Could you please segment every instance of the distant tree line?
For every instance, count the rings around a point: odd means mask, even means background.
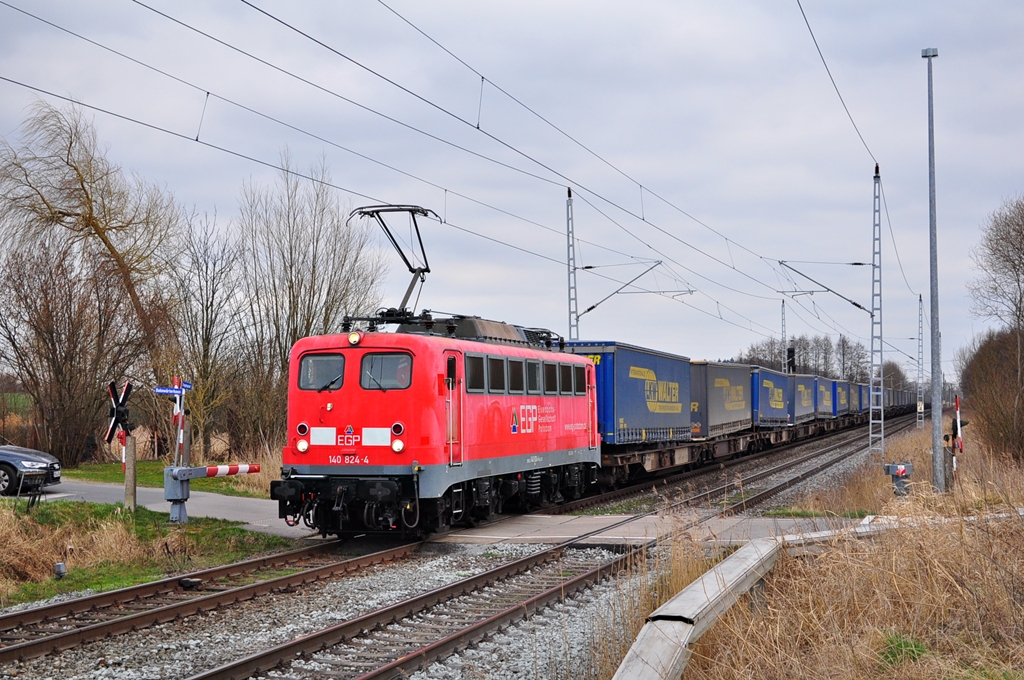
[[[814,375],[865,384],[869,383],[871,371],[869,352],[860,341],[852,341],[842,334],[834,343],[828,335],[794,336],[790,338],[788,346],[795,349],[795,373]],[[780,371],[785,371],[786,349],[781,339],[773,337],[752,344],[734,360],[741,363],[753,364]],[[883,387],[916,390],[916,382],[911,382],[900,365],[894,361],[883,361]]]
[[[226,436],[234,456],[251,456],[277,448],[284,442],[288,362],[291,345],[303,336],[339,331],[344,315],[369,313],[378,305],[384,266],[368,224],[346,223],[346,211],[331,187],[329,170],[323,162],[297,175],[286,152],[281,159],[285,172],[270,186],[245,181],[240,190],[238,218],[225,225],[185,208],[165,189],[122,169],[108,159],[92,126],[77,107],[58,109],[40,101],[28,112],[18,145],[0,139],[0,392],[31,397],[27,415],[24,399],[1,398],[2,438],[48,450],[70,466],[101,452],[108,402],[103,385],[130,378],[142,388],[131,399],[132,420],[159,434],[169,432],[170,405],[149,390],[179,374],[196,386],[188,396],[196,457],[209,452],[214,435]]]

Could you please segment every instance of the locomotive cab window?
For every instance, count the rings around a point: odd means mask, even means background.
[[[412,374],[412,355],[405,353],[371,353],[363,356],[360,377],[360,386],[367,390],[380,390],[405,389],[410,386]]]
[[[340,354],[306,354],[300,361],[298,383],[299,390],[334,390],[342,387],[344,376],[345,357]]]
[[[521,394],[524,392],[524,361],[520,359],[510,359],[508,361],[508,390],[510,393]]]
[[[466,389],[470,392],[483,392],[485,388],[485,380],[484,357],[480,356],[466,356]]]
[[[551,363],[544,363],[544,393],[551,395],[558,393],[558,365]]]
[[[505,362],[504,358],[496,357],[488,357],[487,361],[488,377],[488,391],[492,393],[504,393],[506,381],[505,370]]]
[[[541,363],[534,361],[528,361],[526,365],[526,370],[527,378],[526,383],[528,393],[533,394],[541,394]]]
[[[560,376],[560,394],[572,394],[573,390],[573,366],[571,365],[559,364]]]
[[[576,365],[573,367],[574,373],[574,388],[575,394],[579,395],[586,394],[587,387],[586,380],[586,374],[585,367],[580,365]]]

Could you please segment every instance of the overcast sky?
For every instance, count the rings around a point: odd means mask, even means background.
[[[377,202],[422,204],[446,220],[424,223],[423,236],[431,268],[417,307],[482,316],[567,333],[566,186],[573,187],[578,266],[579,303],[581,312],[660,260],[662,264],[638,279],[631,293],[614,296],[580,319],[582,339],[616,339],[698,358],[727,358],[780,329],[781,291],[821,289],[778,265],[780,259],[863,306],[870,306],[870,268],[810,262],[871,262],[873,161],[847,118],[795,2],[411,2],[407,0],[290,3],[250,0],[254,4],[409,91],[405,91],[237,0],[192,3],[146,0],[149,6],[308,81],[315,86],[252,59],[130,0],[85,1],[9,0],[11,4],[181,79],[180,83],[11,9],[5,0],[0,7],[0,76],[173,131],[179,138],[98,112],[89,112],[112,160],[173,192],[181,203],[216,215],[225,228],[235,218],[242,181],[273,182],[274,169],[191,140],[275,164],[286,146],[300,168],[326,157],[335,184],[362,195],[339,193],[351,207]],[[892,230],[883,212],[883,318],[886,339],[916,359],[919,292],[928,306],[927,70],[920,49],[934,46],[940,298],[944,369],[951,376],[953,352],[991,323],[971,317],[965,283],[975,275],[968,253],[989,213],[1024,189],[1024,6],[1003,2],[803,2],[828,66],[881,172]],[[869,344],[869,316],[833,294],[819,292],[786,300],[788,334],[847,334]],[[36,97],[62,102],[0,80],[0,134],[15,144],[24,112]],[[392,253],[384,304],[397,305],[410,277]],[[500,87],[586,147],[577,144],[501,92]],[[914,377],[916,360],[888,351]],[[417,31],[416,27],[466,63],[472,71]],[[258,116],[272,116],[321,140]]]

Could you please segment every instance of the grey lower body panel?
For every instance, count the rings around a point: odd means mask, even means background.
[[[539,470],[557,466],[587,463],[600,465],[600,449],[578,448],[565,450],[470,460],[466,460],[460,465],[421,465],[419,475],[419,498],[440,498],[451,485],[480,478]],[[412,465],[378,466],[295,465],[290,467],[295,471],[291,477],[300,479],[304,476],[321,476],[347,478],[361,478],[411,476],[413,472]]]

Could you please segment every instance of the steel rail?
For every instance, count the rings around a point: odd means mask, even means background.
[[[282,661],[293,658],[297,655],[310,654],[343,642],[366,630],[370,630],[416,614],[428,608],[524,572],[541,564],[561,557],[564,551],[564,545],[559,545],[499,566],[475,576],[452,583],[367,614],[334,625],[251,655],[220,667],[192,676],[189,680],[236,680],[267,671],[279,665]]]
[[[188,680],[239,680],[268,671],[291,659],[308,656],[345,642],[365,631],[394,623],[442,603],[559,557],[566,548],[584,539],[662,511],[658,510],[628,518],[564,542],[551,548],[384,608],[306,635],[210,670],[191,676]],[[480,639],[490,631],[524,617],[621,569],[623,565],[656,542],[652,539],[635,546],[614,560],[568,580],[526,600],[513,605],[500,612],[390,662],[373,671],[360,675],[359,679],[404,677],[413,670],[465,647]],[[692,503],[774,474],[853,443],[857,436],[784,464],[675,503],[669,507]],[[765,498],[789,487],[857,453],[859,449],[832,458],[810,471],[806,471],[762,493]],[[755,503],[752,496],[679,529],[677,533],[726,514],[731,514]]]
[[[27,659],[78,646],[87,642],[125,633],[266,594],[377,564],[403,558],[419,549],[423,542],[417,542],[370,554],[338,561],[286,575],[224,590],[101,622],[53,634],[0,648],[0,664]],[[243,563],[239,563],[157,582],[164,589],[172,582],[176,586],[184,578],[222,573],[245,564],[264,563],[268,566],[275,566],[272,556]],[[294,558],[302,550],[284,554]],[[132,601],[114,599],[114,603],[121,604]],[[130,588],[108,594],[123,593],[134,590]],[[157,594],[172,592],[156,590]],[[16,613],[4,618],[14,619]],[[48,620],[35,618],[35,622]]]
[[[772,487],[745,498],[726,508],[720,514],[733,514],[744,511],[749,507],[755,506],[773,496],[825,471],[829,468],[858,454],[863,452],[863,448],[855,450],[836,456],[827,460],[810,470],[805,471]],[[911,423],[908,419],[907,423],[902,423],[892,431],[892,435],[910,428]]]
[[[652,486],[666,486],[690,479],[701,477],[722,469],[740,465],[763,458],[780,454],[798,447],[814,444],[816,437],[787,443],[769,448],[757,453],[724,461],[720,461],[698,468],[662,477],[656,477],[637,482],[625,487],[597,495],[579,499],[536,511],[541,513],[555,515],[568,514],[609,502],[630,498],[645,491]],[[843,436],[843,431],[830,433],[826,436]],[[854,426],[855,430],[864,429],[866,425]]]
[[[610,562],[599,566],[564,582],[472,625],[463,630],[430,644],[411,654],[406,655],[374,671],[358,676],[357,680],[375,680],[379,678],[406,677],[414,671],[439,658],[443,658],[480,641],[490,632],[529,617],[539,611],[619,572],[646,546],[641,546],[624,553]]]
[[[0,632],[35,623],[51,618],[63,618],[102,607],[120,604],[138,599],[179,589],[181,579],[212,580],[257,571],[314,556],[339,546],[338,540],[323,544],[220,566],[88,596],[34,608],[26,609],[0,616]]]

